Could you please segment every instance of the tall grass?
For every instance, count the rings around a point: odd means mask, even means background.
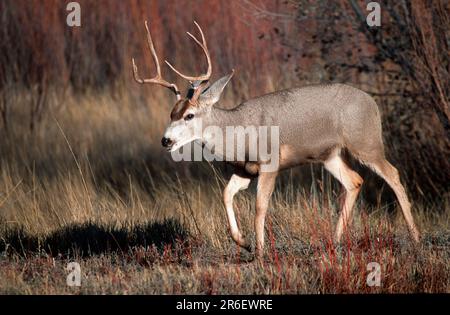
[[[443,203],[444,210],[431,215],[431,205],[415,204],[414,215],[426,238],[418,248],[412,246],[401,214],[396,211],[390,214],[385,204],[372,206],[361,199],[357,207],[353,226],[345,235],[343,244],[337,248],[333,245],[332,236],[341,202],[339,185],[318,168],[312,173],[309,167],[302,169],[304,176],[311,177],[308,186],[296,170],[284,174],[279,181],[272,200],[266,228],[266,256],[263,264],[249,263],[252,256],[236,247],[229,235],[221,195],[229,169],[205,163],[191,163],[190,169],[173,162],[156,144],[160,140],[153,138],[163,126],[155,122],[150,109],[133,105],[133,101],[97,95],[76,100],[77,106],[68,106],[69,110],[53,112],[47,123],[48,128],[36,134],[22,133],[24,127],[16,123],[11,135],[21,135],[23,139],[15,145],[1,143],[8,150],[2,154],[0,177],[0,251],[4,253],[0,261],[0,292],[7,293],[227,293],[448,292],[449,231],[448,200]],[[236,197],[236,207],[241,228],[247,237],[253,239],[254,186]],[[67,262],[75,260],[82,265],[82,288],[70,288],[65,283]],[[377,262],[381,265],[382,283],[381,287],[371,287],[366,284],[368,262]],[[76,99],[66,98],[68,104]]]

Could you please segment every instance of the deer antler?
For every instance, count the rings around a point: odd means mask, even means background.
[[[179,71],[166,60],[166,64],[175,72],[180,76],[185,79],[189,80],[191,83],[195,81],[207,81],[210,79],[212,72],[212,67],[210,55],[207,46],[203,31],[196,21],[194,21],[194,23],[198,29],[201,35],[202,41],[202,43],[193,35],[189,32],[186,33],[202,48],[202,49],[206,56],[208,65],[208,68],[207,73],[199,76],[188,76],[183,74]]]
[[[150,83],[158,84],[165,87],[170,89],[176,94],[177,100],[181,100],[180,92],[178,88],[175,83],[170,83],[163,79],[161,73],[161,69],[156,52],[154,46],[151,35],[149,30],[147,21],[145,21],[145,29],[146,27],[148,45],[150,49],[157,71],[157,75],[153,78],[145,79],[140,78],[138,74],[138,69],[135,63],[134,57],[132,59],[133,71],[134,78],[136,82],[141,84]]]

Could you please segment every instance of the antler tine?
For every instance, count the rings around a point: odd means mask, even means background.
[[[176,73],[183,78],[189,80],[190,82],[199,81],[208,81],[211,76],[212,72],[212,65],[210,55],[207,46],[204,34],[201,28],[195,20],[194,23],[198,29],[201,35],[202,41],[202,43],[193,35],[189,32],[186,33],[202,48],[202,49],[206,57],[208,65],[208,68],[206,73],[202,75],[198,76],[188,76],[183,74],[179,71],[171,64],[166,60],[165,61],[168,66]]]
[[[148,26],[148,22],[146,21],[144,22],[145,26],[147,35],[147,39],[148,45],[152,55],[155,65],[157,69],[157,76],[161,78],[162,78],[161,74],[161,70],[159,62],[154,46],[150,31]]]
[[[158,84],[165,87],[170,89],[175,93],[178,100],[181,99],[180,92],[178,88],[175,83],[170,83],[163,79],[161,73],[161,69],[158,58],[156,52],[148,25],[147,21],[144,22],[147,34],[147,42],[153,58],[154,63],[156,67],[157,73],[155,77],[147,79],[143,79],[139,77],[138,72],[138,68],[135,62],[134,58],[132,58],[133,74],[136,82],[142,84],[149,83]]]

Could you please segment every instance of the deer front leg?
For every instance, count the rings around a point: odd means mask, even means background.
[[[243,177],[233,174],[231,178],[224,190],[223,197],[230,229],[231,235],[234,241],[240,246],[244,248],[249,251],[251,251],[250,244],[247,243],[239,230],[236,219],[233,207],[233,199],[236,193],[241,190],[247,189],[249,185],[251,180],[248,178]]]
[[[261,259],[264,253],[264,230],[265,218],[267,211],[271,195],[274,189],[275,181],[277,176],[277,172],[265,173],[264,172],[259,174],[258,181],[257,189],[256,206],[255,227],[256,237],[256,258]]]

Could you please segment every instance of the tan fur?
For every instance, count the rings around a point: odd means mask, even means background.
[[[385,159],[384,148],[381,132],[381,119],[376,103],[368,94],[352,87],[340,84],[310,86],[272,93],[246,102],[231,110],[224,110],[214,106],[208,121],[206,119],[206,125],[216,125],[224,127],[229,125],[254,126],[280,126],[280,159],[279,170],[287,169],[301,164],[313,162],[323,163],[325,167],[345,187],[345,200],[336,226],[335,241],[340,242],[343,234],[349,232],[353,208],[363,182],[362,178],[345,163],[341,156],[341,151],[345,149],[363,163],[368,165],[387,181],[394,191],[398,199],[413,239],[418,242],[420,235],[414,223],[408,198],[399,178],[397,170]],[[264,237],[264,219],[277,172],[268,174],[258,171],[257,211],[255,223],[257,246],[257,255],[262,256]],[[242,169],[252,176],[257,168],[254,164],[244,163]]]

